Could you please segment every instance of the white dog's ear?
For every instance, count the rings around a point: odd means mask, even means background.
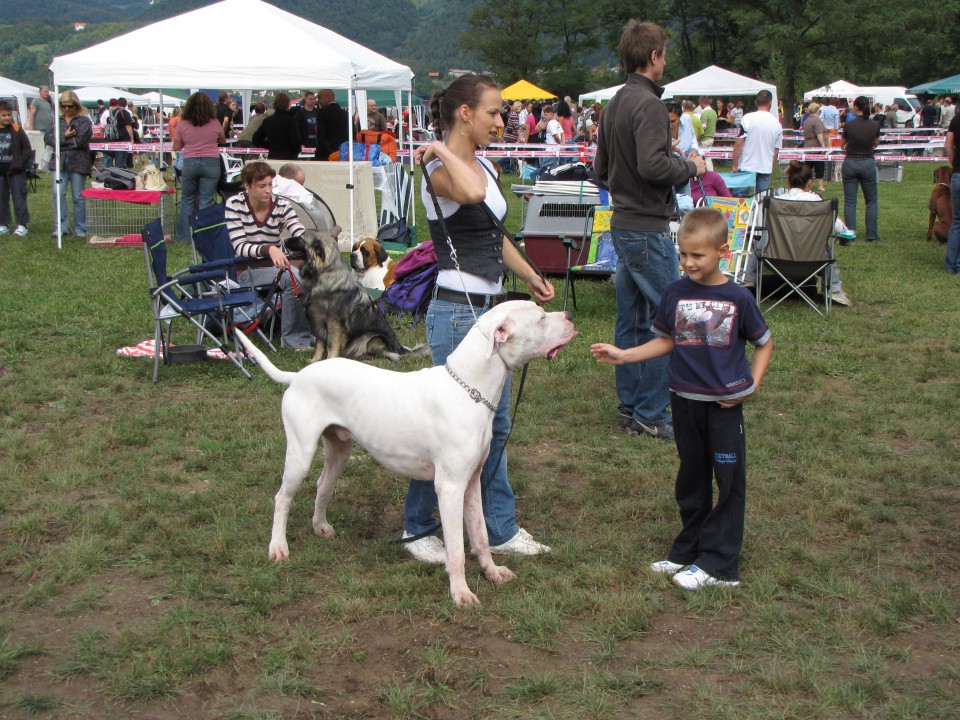
[[[513,319],[508,317],[504,319],[502,323],[497,327],[494,333],[494,340],[496,345],[501,345],[507,341],[513,333],[517,322]]]

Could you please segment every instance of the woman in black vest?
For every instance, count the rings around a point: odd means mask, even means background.
[[[417,150],[414,158],[425,162],[453,248],[451,248],[424,180],[420,191],[435,248],[439,271],[437,286],[426,316],[427,338],[435,365],[442,365],[474,324],[474,310],[478,316],[505,298],[501,275],[508,269],[524,281],[537,300],[544,303],[554,298],[554,288],[542,279],[502,234],[489,213],[503,220],[508,207],[489,161],[476,157],[476,149],[488,147],[503,126],[500,91],[494,80],[484,74],[459,77],[445,90],[435,92],[431,101],[431,119],[439,140]],[[493,552],[533,555],[549,552],[550,548],[536,541],[517,524],[514,496],[507,477],[507,460],[503,451],[510,428],[510,379],[508,375],[495,415],[490,453],[481,475],[481,490],[489,543]],[[433,484],[411,480],[405,504],[404,539],[416,538],[404,544],[408,551],[420,561],[444,564],[443,541],[431,532],[438,528],[433,515],[438,503]]]
[[[878,219],[879,212],[877,170],[874,151],[880,140],[880,124],[870,118],[870,102],[865,96],[859,96],[854,101],[853,106],[856,118],[845,123],[841,143],[845,156],[841,170],[844,192],[844,222],[849,229],[856,232],[856,217],[858,188],[862,188],[866,205],[865,214],[866,231],[864,237],[867,242],[879,242]]]

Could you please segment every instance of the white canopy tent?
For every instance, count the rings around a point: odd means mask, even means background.
[[[217,87],[244,91],[244,111],[248,113],[250,90],[267,88],[280,89],[323,88],[357,90],[363,89],[394,90],[398,108],[402,103],[401,91],[411,91],[413,74],[411,69],[329,30],[260,0],[225,0],[139,29],[76,53],[55,58],[50,67],[56,85],[77,86],[106,80],[119,85],[144,88],[202,88]],[[223,43],[211,41],[211,29],[221,38],[249,38],[252,31],[259,42],[282,45],[282,51],[257,53],[255,62],[238,61],[235,53],[225,52]],[[353,91],[348,96],[348,119],[353,115]],[[351,145],[351,187],[353,182]],[[353,218],[351,214],[351,236],[353,232]]]
[[[770,112],[779,119],[777,89],[775,85],[743,76],[715,65],[711,65],[691,75],[667,84],[663,94],[663,98],[682,97],[695,97],[700,95],[723,96],[753,96],[762,90],[769,90],[773,96]]]
[[[598,102],[607,101],[613,97],[623,86],[623,84],[614,86],[579,95],[578,102],[582,107],[587,101]]]
[[[127,99],[128,103],[138,105],[144,102],[141,95],[114,87],[108,86],[88,86],[73,88],[82,104],[91,104],[101,100],[106,104],[112,98],[118,98],[122,97]]]
[[[724,96],[752,96],[762,90],[769,90],[773,96],[771,111],[774,115],[778,115],[778,100],[777,89],[775,85],[744,76],[714,65],[712,65],[691,75],[665,85],[663,97],[667,98],[684,96],[695,97],[701,95]],[[579,99],[581,105],[586,101],[602,101],[611,99],[624,85],[618,85],[581,95]]]
[[[851,100],[863,94],[862,89],[858,86],[851,83],[841,79],[804,93],[804,100],[811,100],[814,98],[840,98]]]
[[[152,107],[158,107],[162,104],[164,108],[180,107],[186,102],[179,98],[168,95],[164,95],[158,91],[153,91],[140,95],[142,104]]]
[[[17,104],[17,108],[20,116],[19,121],[21,125],[24,124],[28,116],[29,100],[35,98],[39,98],[39,91],[37,87],[31,86],[8,78],[0,77],[0,97],[10,97],[16,100]]]

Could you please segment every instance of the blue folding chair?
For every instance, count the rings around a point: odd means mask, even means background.
[[[256,291],[257,299],[252,306],[234,312],[234,319],[241,330],[248,335],[256,332],[273,351],[277,351],[261,328],[279,315],[279,270],[272,283],[260,286],[242,286],[239,281],[239,273],[249,267],[263,265],[263,260],[236,256],[226,227],[224,205],[215,204],[189,214],[195,261],[199,258],[206,268],[221,269],[227,274],[225,282],[231,292],[243,289]]]
[[[248,307],[257,300],[255,291],[230,291],[225,284],[226,274],[223,267],[214,267],[199,263],[171,274],[167,269],[167,252],[161,219],[157,218],[143,227],[142,234],[152,312],[154,320],[154,358],[153,381],[158,382],[159,362],[162,355],[165,364],[169,364],[173,319],[182,318],[195,327],[197,344],[202,345],[205,340],[213,343],[247,378],[252,378],[242,363],[243,354],[235,335],[234,311]],[[199,295],[198,288],[210,294]],[[233,336],[233,350],[228,344]],[[213,330],[218,330],[223,336],[218,336]]]

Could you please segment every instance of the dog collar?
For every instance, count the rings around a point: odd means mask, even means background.
[[[481,395],[480,391],[467,385],[460,377],[459,378],[447,363],[444,366],[449,375],[460,385],[467,391],[470,397],[475,402],[483,404],[492,411],[496,412],[496,406]]]

